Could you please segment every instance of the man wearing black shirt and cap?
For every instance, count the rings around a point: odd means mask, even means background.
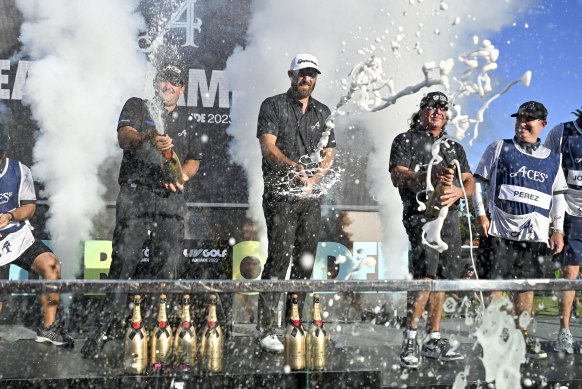
[[[409,269],[414,279],[455,279],[459,277],[461,261],[461,244],[459,218],[457,210],[458,201],[463,195],[462,185],[468,197],[473,194],[474,182],[464,150],[459,143],[441,138],[446,134],[445,125],[447,120],[448,98],[443,92],[431,92],[422,98],[419,110],[410,119],[410,129],[394,138],[391,150],[389,169],[393,185],[398,187],[403,204],[403,221],[411,246],[409,257]],[[416,338],[418,325],[425,307],[430,298],[427,328],[430,337],[423,345],[421,352],[424,357],[445,361],[463,359],[462,355],[454,351],[450,346],[447,339],[441,337],[440,324],[445,296],[445,292],[435,292],[422,291],[409,294],[407,311],[407,327],[400,357],[401,366],[407,368],[419,368],[420,360]],[[437,153],[441,161],[433,165],[431,171],[432,184],[436,185],[438,181],[451,187],[440,197],[440,207],[449,207],[441,232],[442,239],[449,247],[442,253],[422,243],[423,227],[430,217],[418,208],[417,198],[426,187],[427,169],[433,159],[432,148],[436,142],[441,142]],[[462,183],[458,179],[453,169],[447,168],[455,159],[459,162]],[[426,197],[418,200],[425,202]]]
[[[330,114],[328,107],[311,97],[317,77],[320,73],[317,59],[309,54],[298,54],[292,61],[288,73],[291,83],[290,89],[285,93],[269,97],[262,103],[259,114],[257,132],[263,158],[262,163],[264,183],[263,208],[267,225],[268,245],[268,257],[262,273],[262,280],[284,279],[291,261],[291,279],[310,279],[318,243],[321,214],[317,184],[327,172],[333,161],[335,138],[332,130],[315,161],[309,162],[326,130],[325,121]],[[280,293],[260,293],[258,311],[258,328],[255,335],[264,350],[280,352],[285,348],[275,335],[275,308],[280,297]],[[299,295],[299,312],[302,312],[305,292]],[[287,311],[290,310],[290,292],[287,297]]]
[[[194,122],[183,108],[176,105],[185,88],[185,78],[181,69],[171,64],[159,70],[154,80],[155,97],[151,100],[132,98],[126,102],[120,115],[117,131],[119,145],[124,150],[119,176],[120,191],[116,203],[116,225],[113,236],[113,248],[109,279],[129,279],[133,277],[137,266],[142,257],[143,243],[149,240],[150,277],[160,279],[174,279],[174,268],[182,254],[184,234],[184,217],[186,213],[186,204],[182,186],[197,173],[202,155],[200,138],[194,127]],[[100,327],[89,337],[82,350],[83,357],[92,357],[99,353],[108,338],[112,320],[106,321],[102,318]],[[168,169],[167,163],[162,163],[162,158],[172,157],[172,151],[183,161],[180,178],[175,171]],[[120,293],[112,304],[108,304],[108,314],[124,314],[123,309],[126,297]]]

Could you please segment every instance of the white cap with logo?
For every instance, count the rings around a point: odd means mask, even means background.
[[[321,73],[318,67],[318,60],[312,55],[303,53],[295,56],[292,61],[290,66],[290,70],[293,71],[302,69],[307,68],[314,68],[320,75]]]

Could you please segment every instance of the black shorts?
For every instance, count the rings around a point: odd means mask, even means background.
[[[582,217],[573,216],[566,213],[564,220],[564,249],[559,253],[554,256],[554,260],[565,266],[578,266],[582,265]]]
[[[461,245],[459,216],[456,207],[452,207],[449,212],[443,224],[441,235],[442,240],[448,245],[448,249],[441,253],[436,250],[422,244],[422,227],[426,222],[434,219],[422,214],[413,215],[404,217],[403,223],[409,238],[411,249],[409,253],[409,271],[415,279],[426,277],[434,279],[458,279],[463,272],[464,264],[461,258]]]
[[[35,242],[27,249],[15,260],[11,263],[0,266],[0,280],[9,280],[9,270],[11,264],[17,265],[27,271],[30,271],[33,264],[36,258],[40,255],[48,252],[52,253],[52,250],[45,244],[40,240],[35,240]],[[0,292],[0,302],[6,300],[7,294]]]
[[[513,279],[536,278],[544,278],[544,267],[545,257],[548,248],[546,244],[542,242],[525,242],[515,241],[490,235],[489,237],[481,240],[478,250],[478,255],[477,268],[479,278],[488,279]]]

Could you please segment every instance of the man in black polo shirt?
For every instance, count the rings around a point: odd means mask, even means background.
[[[446,134],[444,129],[447,119],[448,101],[447,96],[440,92],[431,92],[422,98],[419,111],[412,116],[409,130],[399,135],[394,139],[391,150],[389,169],[394,186],[398,187],[403,204],[403,221],[412,249],[409,256],[409,269],[414,279],[457,279],[462,272],[460,229],[457,207],[458,200],[464,195],[455,170],[447,168],[454,160],[458,160],[461,170],[462,184],[468,197],[474,193],[474,182],[463,147],[455,141],[443,140],[440,144],[438,155],[443,159],[432,167],[432,184],[436,185],[439,180],[446,185],[452,185],[451,189],[444,191],[441,201],[441,206],[448,206],[449,210],[441,231],[441,238],[448,245],[448,249],[440,253],[422,243],[422,226],[431,219],[425,212],[418,209],[417,194],[422,197],[418,201],[427,202],[422,192],[426,187],[427,170],[432,158],[432,146]],[[407,327],[400,360],[401,367],[417,368],[420,363],[416,342],[416,330],[425,307],[430,298],[428,324],[429,340],[424,343],[421,354],[426,357],[446,361],[464,358],[451,349],[447,339],[440,337],[440,321],[442,314],[445,293],[422,291],[408,296]]]
[[[129,279],[133,277],[137,266],[142,257],[144,242],[148,241],[150,266],[149,278],[174,279],[174,267],[182,255],[184,234],[184,217],[186,213],[186,205],[181,180],[161,164],[161,154],[174,151],[182,162],[182,182],[186,182],[196,174],[202,154],[200,138],[194,127],[194,122],[183,108],[176,105],[185,88],[185,79],[181,70],[175,66],[169,65],[159,70],[154,80],[155,97],[150,100],[131,98],[125,104],[120,115],[117,131],[119,145],[124,150],[119,176],[120,191],[116,203],[116,225],[113,236],[113,248],[109,279]],[[96,356],[105,344],[113,321],[109,318],[102,317],[100,326],[89,338],[81,351],[85,358]],[[124,314],[125,295],[118,294],[113,303],[109,304],[103,316]],[[150,134],[154,130],[153,142]]]
[[[319,71],[317,58],[309,54],[299,54],[292,60],[288,75],[292,84],[288,92],[267,98],[261,105],[258,120],[257,133],[263,157],[262,164],[264,182],[263,209],[267,225],[268,245],[268,257],[262,273],[262,279],[284,279],[291,261],[291,279],[310,279],[319,238],[320,218],[320,194],[316,186],[332,165],[335,143],[333,131],[314,162],[310,157],[317,149],[318,143],[326,129],[325,120],[331,114],[328,107],[311,97]],[[280,352],[285,348],[275,335],[275,308],[280,297],[280,293],[260,293],[258,311],[258,328],[255,335],[265,350]],[[305,293],[299,297],[299,309],[302,313]],[[289,315],[291,293],[287,295],[287,319]]]

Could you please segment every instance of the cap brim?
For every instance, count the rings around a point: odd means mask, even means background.
[[[510,115],[510,117],[516,117],[520,115],[517,113],[513,113],[515,114]]]

